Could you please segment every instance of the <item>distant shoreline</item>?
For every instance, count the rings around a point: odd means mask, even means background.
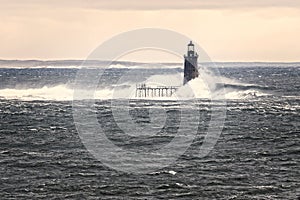
[[[124,61],[116,61],[110,62],[112,61],[90,60],[87,61],[83,60],[0,60],[0,68],[79,68],[83,66],[92,67],[90,68],[103,67],[110,66],[110,68],[160,68],[164,67],[169,68],[181,68],[183,65],[183,63],[177,62],[167,62],[155,63]],[[210,67],[224,68],[231,67],[237,67],[241,68],[246,67],[300,67],[300,62],[262,62],[258,61],[250,62],[223,62],[219,61],[217,62],[199,62],[199,65]]]

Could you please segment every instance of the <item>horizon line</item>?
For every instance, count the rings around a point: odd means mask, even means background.
[[[174,62],[170,61],[154,62],[140,61],[122,60],[109,61],[107,60],[93,60],[75,59],[1,59],[0,57],[0,62],[6,61],[9,62],[14,62],[12,61],[21,62],[27,62],[31,61],[42,62],[61,62],[68,61],[83,62],[87,61],[96,62],[121,62],[119,63],[126,62],[136,63],[155,64],[163,63],[168,64],[180,64],[183,62]],[[253,61],[219,61],[203,62],[199,61],[199,63],[300,63],[300,59],[299,61],[263,61],[255,60]]]

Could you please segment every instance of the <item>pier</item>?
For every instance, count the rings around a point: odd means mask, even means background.
[[[175,86],[158,86],[154,87],[148,86],[144,83],[142,84],[140,84],[136,85],[136,92],[135,96],[140,98],[145,97],[145,98],[150,97],[170,97],[176,92],[179,87]]]

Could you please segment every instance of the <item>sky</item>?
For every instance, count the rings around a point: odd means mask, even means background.
[[[133,0],[45,0],[0,0],[0,59],[39,59],[43,60],[68,59],[84,59],[98,46],[103,42],[118,34],[135,29],[148,27],[167,29],[183,34],[195,41],[206,51],[213,61],[256,61],[279,62],[295,62],[300,61],[300,1],[296,0],[186,0],[166,0],[162,1],[156,0],[149,1]],[[138,56],[142,61],[144,56]],[[135,57],[128,57],[129,61]]]

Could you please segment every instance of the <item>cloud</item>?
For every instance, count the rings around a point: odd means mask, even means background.
[[[300,7],[300,1],[294,0],[262,0],[264,1],[258,0],[162,0],[153,0],[149,1],[135,0],[128,0],[130,1],[122,0],[114,0],[108,1],[104,0],[96,1],[91,0],[85,2],[89,2],[97,8],[108,9],[143,9],[147,10],[164,9],[227,9],[244,8],[267,7]]]
[[[81,8],[85,9],[122,10],[149,10],[172,9],[227,9],[250,8],[279,7],[287,7],[300,8],[300,1],[296,0],[147,0],[108,0],[57,0],[48,1],[38,0],[28,0],[24,1],[18,0],[0,0],[2,8],[7,7],[12,8],[16,7],[25,9],[29,7],[37,7],[44,6],[50,8],[58,7],[63,8]]]
[[[187,35],[202,45],[213,59],[224,61],[298,61],[300,53],[300,16],[298,0],[291,1],[273,0],[256,1],[250,0],[173,0],[171,4],[170,0],[133,0],[129,1],[121,0],[59,0],[0,0],[0,59],[83,59],[99,44],[117,34],[130,30],[146,27],[156,27],[169,29]],[[161,10],[163,9],[175,9],[173,10]]]

